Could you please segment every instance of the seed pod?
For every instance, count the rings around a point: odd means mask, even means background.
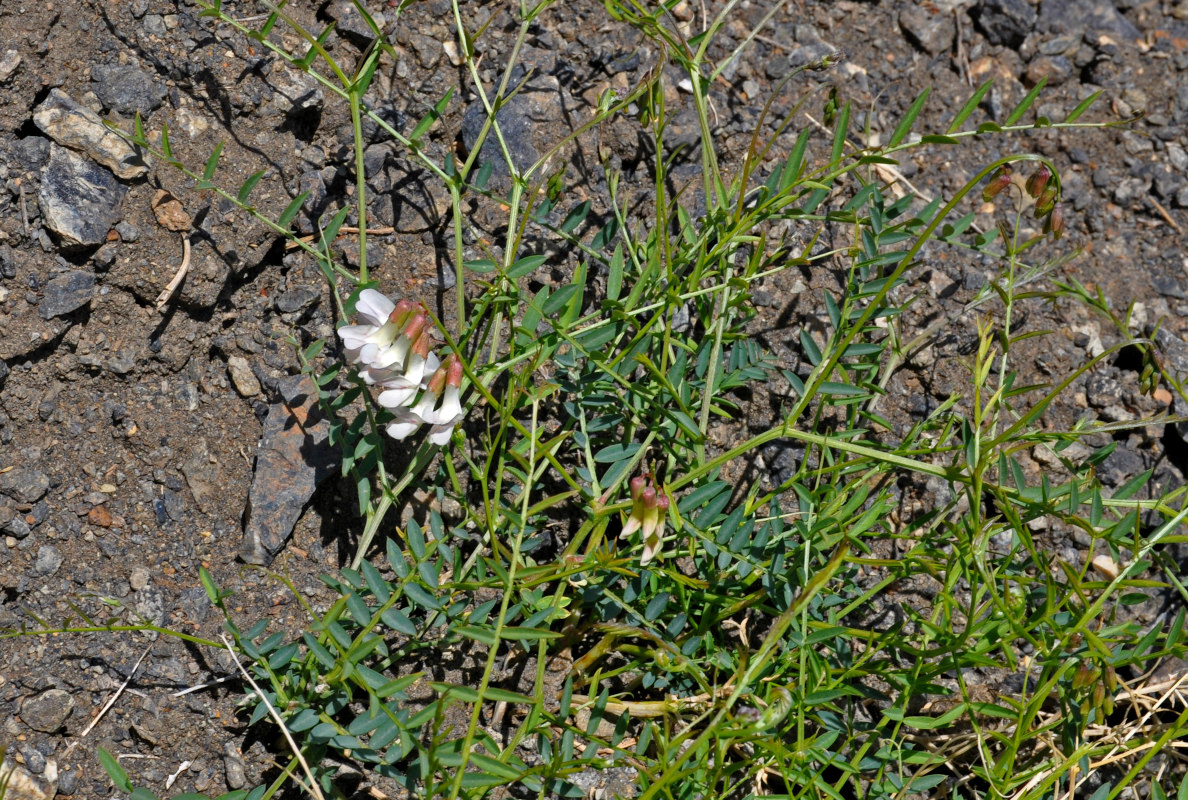
[[[1047,186],[1052,176],[1050,169],[1045,165],[1041,164],[1037,170],[1030,176],[1025,186],[1027,193],[1032,197],[1038,197],[1044,190]]]
[[[983,190],[982,197],[984,202],[989,202],[1000,193],[1010,186],[1011,182],[1011,172],[1009,168],[1003,167],[992,175]]]
[[[1034,215],[1036,219],[1046,216],[1053,210],[1056,200],[1057,193],[1055,186],[1048,186],[1038,197],[1034,211]]]
[[[1043,233],[1052,235],[1054,239],[1060,239],[1063,235],[1065,228],[1065,218],[1062,203],[1056,202],[1052,207],[1044,222]]]
[[[1096,671],[1086,662],[1082,662],[1076,669],[1072,682],[1072,688],[1075,690],[1080,690],[1090,685],[1096,678]]]

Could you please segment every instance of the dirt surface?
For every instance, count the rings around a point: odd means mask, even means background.
[[[58,89],[82,108],[127,125],[138,110],[150,132],[168,126],[176,155],[197,170],[218,142],[224,143],[217,180],[232,191],[257,170],[266,170],[252,200],[275,216],[301,191],[312,191],[299,229],[349,202],[354,180],[347,107],[228,27],[198,18],[196,6],[162,0],[1,2],[0,15],[0,471],[0,627],[138,618],[212,637],[220,623],[196,577],[201,564],[233,595],[233,612],[283,628],[304,625],[304,613],[282,585],[237,562],[261,433],[297,363],[286,335],[306,344],[332,335],[335,314],[316,264],[165,164],[126,179],[53,143],[33,115]],[[940,132],[978,83],[993,77],[997,86],[971,120],[1001,119],[1040,77],[1049,81],[1035,112],[1058,120],[1092,90],[1105,91],[1089,119],[1144,117],[1126,129],[986,138],[959,148],[919,150],[899,168],[920,194],[949,196],[990,160],[1015,149],[1040,151],[1061,166],[1069,209],[1069,235],[1043,257],[1076,246],[1085,252],[1061,271],[1103,289],[1119,309],[1135,300],[1134,328],[1162,320],[1165,332],[1188,339],[1188,259],[1182,254],[1188,202],[1188,4],[1166,0],[788,2],[711,90],[713,120],[726,171],[738,168],[764,101],[789,68],[840,49],[847,58],[830,72],[809,72],[786,88],[783,103],[826,80],[854,106],[856,141],[866,125],[884,140],[921,89],[934,89],[917,132]],[[104,797],[115,792],[93,756],[98,744],[119,755],[135,781],[159,793],[191,791],[216,795],[274,774],[270,758],[235,711],[236,682],[177,697],[174,692],[230,675],[230,658],[168,638],[100,634],[0,639],[0,739],[34,777],[53,777],[59,796]],[[532,30],[520,61],[534,72],[508,126],[513,156],[532,158],[586,118],[602,90],[632,88],[656,62],[656,50],[585,0],[548,12]],[[365,168],[375,198],[371,223],[397,232],[370,237],[370,260],[385,292],[426,300],[449,319],[452,283],[448,195],[372,127]],[[897,429],[908,426],[962,385],[976,329],[972,315],[956,315],[996,267],[974,253],[931,247],[898,299],[916,295],[905,326],[916,330],[943,314],[956,314],[935,342],[895,376],[880,409]],[[398,130],[407,130],[452,86],[456,98],[426,141],[431,156],[465,150],[481,122],[465,71],[452,61],[448,1],[410,5],[390,36],[399,58],[384,60],[369,99]],[[316,578],[349,560],[358,531],[353,488],[331,479],[322,483],[274,565],[318,606],[332,596]],[[826,318],[820,292],[845,282],[839,270],[790,271],[758,288],[753,333],[784,369],[805,372],[800,329],[820,331]],[[1012,351],[1017,368],[1044,381],[1061,376],[1118,339],[1115,332],[1080,308],[1024,305],[1022,328],[1056,332]],[[1140,396],[1136,365],[1118,357],[1080,379],[1047,416],[1050,428],[1070,427],[1079,417],[1118,422],[1168,409],[1171,396]],[[1170,425],[1123,432],[1100,474],[1113,486],[1150,467],[1157,487],[1182,484],[1186,450]],[[649,206],[647,142],[635,120],[622,119],[600,132],[636,208]],[[591,137],[565,153],[567,196],[559,213],[589,196],[604,214],[606,178]],[[480,42],[482,79],[494,82],[515,36],[504,4],[463,3],[470,26],[495,18]],[[339,19],[331,51],[351,65],[367,44],[366,32],[337,1],[294,10],[311,29]],[[711,53],[726,58],[772,6],[744,0],[731,15]],[[673,74],[668,148],[697,143],[697,118]],[[190,234],[167,228],[151,204],[161,188],[174,194],[194,224]],[[771,445],[754,468],[777,483],[799,457],[790,446]],[[756,429],[772,419],[782,399],[775,385],[754,392],[746,418]],[[185,236],[193,242],[188,276],[162,314],[154,304],[182,261]],[[472,241],[500,236],[498,208],[475,205]],[[1086,542],[1054,530],[1045,543],[1071,563],[1082,562]],[[934,503],[941,486],[905,487],[904,513]],[[693,30],[719,3],[678,6],[674,21]],[[126,691],[85,738],[84,730],[139,663]],[[809,119],[801,115],[772,150],[782,158]],[[554,263],[532,276],[539,285],[567,279],[566,264]],[[695,160],[676,160],[675,181],[701,180]],[[60,197],[79,197],[80,220],[61,219]],[[986,230],[1005,212],[970,202]],[[243,2],[225,5],[244,18],[261,10]],[[1038,457],[1024,463],[1037,473],[1055,465]],[[805,111],[819,121],[825,91]],[[360,257],[343,244],[345,264]]]

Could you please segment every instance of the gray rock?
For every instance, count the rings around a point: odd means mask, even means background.
[[[25,701],[20,708],[20,716],[25,723],[35,730],[46,733],[54,733],[60,730],[74,710],[75,702],[69,693],[60,689],[50,689]]]
[[[63,562],[63,557],[60,551],[54,545],[44,545],[39,547],[36,559],[32,570],[33,574],[42,577],[47,577],[52,575],[57,572]]]
[[[38,200],[47,225],[69,245],[91,246],[103,243],[109,230],[120,219],[122,203],[127,190],[117,182],[111,171],[56,145],[51,145],[49,159],[42,171]]]
[[[266,565],[270,563],[292,531],[306,503],[323,480],[336,472],[339,465],[339,451],[328,443],[329,423],[317,407],[317,388],[311,379],[302,374],[281,379],[278,388],[282,399],[269,408],[257,454],[256,465],[248,501],[247,522],[239,555],[247,563]]]
[[[0,83],[4,83],[9,81],[19,67],[22,61],[21,57],[17,51],[12,49],[7,49],[0,57]]]
[[[947,50],[952,46],[956,32],[956,27],[952,13],[933,7],[926,6],[922,4],[908,3],[901,9],[899,16],[899,23],[910,43],[932,56]]]
[[[148,167],[130,144],[103,124],[99,116],[58,89],[54,89],[34,113],[34,120],[38,127],[60,145],[84,153],[95,161],[111,169],[120,179],[134,179],[147,173]]]
[[[30,534],[32,529],[30,525],[23,515],[15,515],[4,527],[5,532],[11,535],[18,540],[23,540]]]
[[[246,785],[246,767],[243,757],[233,742],[227,742],[224,751],[224,760],[225,778],[228,789],[237,790]]]
[[[291,313],[299,311],[314,303],[320,297],[320,293],[308,287],[300,287],[293,289],[289,289],[276,297],[276,308],[283,313]]]
[[[92,68],[91,76],[95,83],[94,92],[105,107],[123,114],[133,114],[138,112],[145,116],[161,105],[167,94],[166,88],[161,84],[154,81],[150,75],[138,67],[131,65],[97,65]]]
[[[51,144],[49,139],[38,136],[28,136],[16,141],[12,146],[12,151],[14,162],[25,170],[32,172],[41,169],[49,156]]]
[[[19,467],[0,474],[0,492],[15,500],[19,503],[34,503],[43,497],[48,490],[50,483],[49,477],[44,473],[34,469]]]
[[[539,159],[539,152],[535,144],[535,135],[551,135],[559,121],[556,90],[534,88],[531,84],[496,112],[496,119],[512,160],[519,171],[526,170]],[[461,134],[467,151],[473,150],[487,118],[486,112],[480,102],[474,102],[465,110],[463,117]],[[509,175],[507,163],[494,132],[490,131],[483,144],[478,159],[480,163],[491,163],[493,177],[504,178]],[[557,79],[546,76],[555,85]]]
[[[43,298],[38,308],[39,315],[44,319],[49,319],[70,313],[88,304],[92,297],[96,280],[94,273],[72,270],[59,273],[43,286]]]
[[[293,69],[276,66],[265,81],[274,91],[273,98],[264,113],[272,113],[284,115],[308,113],[313,113],[321,110],[324,104],[324,95],[318,83],[306,74]]]
[[[1133,42],[1142,38],[1142,33],[1122,14],[1111,0],[1042,0],[1036,28],[1042,31],[1061,34],[1070,33],[1080,34],[1084,32],[1107,32],[1124,41]]]
[[[115,225],[115,229],[123,242],[130,243],[137,241],[140,235],[139,229],[131,223],[124,221]]]
[[[335,32],[344,36],[359,45],[366,46],[375,38],[375,34],[352,3],[348,0],[334,0],[326,11],[327,15],[336,22]],[[381,13],[373,11],[371,15],[374,22],[382,30],[387,21]]]
[[[2,389],[10,370],[6,361],[0,359],[0,389]]]
[[[15,251],[8,244],[0,244],[0,277],[7,278],[14,278],[17,274],[17,259]]]
[[[1056,86],[1065,82],[1071,77],[1073,70],[1073,65],[1064,55],[1049,56],[1041,55],[1032,60],[1027,69],[1026,78],[1028,85],[1034,86],[1043,79],[1047,79],[1047,86]]]
[[[260,393],[261,387],[250,366],[246,359],[240,356],[234,356],[228,359],[228,372],[237,391],[240,395],[246,398],[254,397]]]
[[[991,44],[1019,47],[1035,25],[1037,20],[1036,10],[1025,0],[984,0],[976,5],[973,11],[976,23]]]

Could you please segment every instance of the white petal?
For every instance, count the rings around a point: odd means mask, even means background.
[[[415,399],[418,389],[417,385],[403,386],[393,386],[394,381],[389,381],[384,384],[387,388],[379,394],[378,401],[380,405],[391,410],[407,406]]]
[[[365,289],[360,294],[356,307],[358,314],[372,324],[377,326],[385,324],[388,320],[390,315],[395,308],[395,304],[389,299],[378,291],[371,289]]]
[[[406,362],[404,374],[405,379],[411,382],[419,385],[422,381],[426,374],[430,374],[427,370],[428,359],[422,357],[413,351],[409,356]],[[429,358],[437,359],[431,353]]]
[[[431,443],[435,445],[442,446],[448,444],[451,439],[455,424],[452,423],[448,424],[439,424],[432,427],[428,438]]]
[[[386,426],[386,431],[388,435],[397,440],[402,440],[416,431],[422,425],[422,420],[416,416],[406,412],[398,415],[397,419]]]
[[[453,423],[461,420],[464,416],[463,409],[460,402],[460,392],[459,388],[447,385],[443,395],[442,402],[437,414],[439,424],[443,424],[447,422]]]

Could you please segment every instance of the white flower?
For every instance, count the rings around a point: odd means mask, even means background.
[[[460,399],[460,385],[463,374],[461,362],[456,356],[451,354],[444,363],[434,369],[432,376],[415,404],[407,407],[402,407],[410,401],[409,387],[393,388],[381,394],[380,402],[393,410],[396,419],[385,428],[388,434],[397,439],[404,439],[424,424],[430,424],[429,442],[442,447],[450,441],[454,427],[465,416]],[[400,400],[399,404],[389,405],[387,401]],[[438,402],[439,393],[441,398],[440,406]],[[430,358],[436,360],[431,353]]]
[[[387,359],[388,365],[394,361],[390,352],[401,335],[409,316],[415,308],[414,304],[403,300],[398,304],[394,304],[386,297],[373,289],[365,289],[360,295],[356,308],[364,323],[345,326],[337,331],[343,342],[345,355],[350,363],[371,366],[379,363],[381,359]]]

